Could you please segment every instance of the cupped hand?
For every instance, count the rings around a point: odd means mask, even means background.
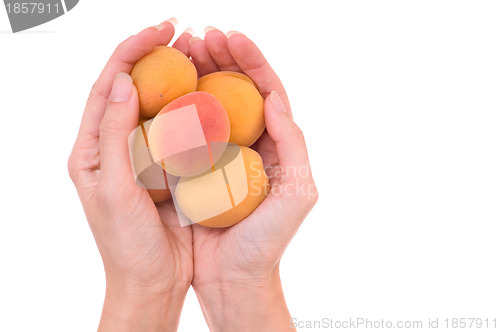
[[[247,301],[251,307],[249,311],[256,310],[251,298],[260,290],[268,288],[270,294],[274,296],[274,300],[282,298],[278,272],[280,259],[290,241],[306,216],[317,201],[318,195],[310,170],[306,146],[302,132],[293,120],[288,97],[280,80],[255,44],[243,34],[234,32],[228,33],[229,37],[217,29],[210,29],[203,39],[191,38],[189,51],[200,76],[213,72],[226,70],[242,72],[253,79],[264,99],[266,131],[252,147],[262,156],[264,167],[269,178],[271,187],[269,195],[252,214],[236,225],[226,229],[214,229],[192,224],[193,233],[194,273],[193,286],[199,297],[210,325],[216,330],[217,323],[229,318],[215,317],[233,303],[228,298],[234,296],[241,304],[239,313],[250,313],[241,308]],[[274,317],[287,316],[286,306],[277,304],[269,311],[275,313]],[[226,303],[221,305],[217,298],[216,293],[224,293]],[[290,328],[282,319],[280,327]],[[265,308],[262,297],[259,305]],[[262,317],[263,313],[254,312],[257,316]],[[243,330],[241,325],[235,329]],[[271,325],[265,325],[271,330]]]
[[[103,260],[106,277],[106,296],[100,328],[105,331],[108,327],[115,330],[120,327],[119,322],[124,321],[123,332],[135,326],[127,319],[136,314],[134,323],[154,324],[161,326],[177,322],[182,302],[193,277],[192,250],[192,232],[190,227],[180,228],[171,200],[155,206],[146,190],[136,185],[131,167],[128,145],[128,137],[137,126],[139,113],[138,95],[129,74],[135,63],[156,46],[168,44],[174,35],[174,25],[167,21],[159,26],[148,28],[124,41],[117,47],[92,89],[86,105],[78,135],[68,162],[69,173],[76,187],[94,237]],[[186,53],[190,34],[182,34],[173,46]],[[156,317],[168,315],[175,317],[158,322]],[[136,325],[138,329],[145,330],[146,325]],[[145,309],[155,311],[146,313]]]

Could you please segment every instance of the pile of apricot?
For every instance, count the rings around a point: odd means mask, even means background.
[[[159,46],[136,63],[131,74],[139,95],[140,111],[140,122],[130,142],[132,163],[138,184],[146,188],[155,204],[173,198],[177,207],[190,222],[210,227],[229,227],[239,222],[252,213],[268,194],[269,184],[260,155],[249,147],[261,136],[265,129],[264,114],[264,101],[253,81],[243,73],[226,71],[216,72],[198,78],[195,66],[184,54],[172,47]]]

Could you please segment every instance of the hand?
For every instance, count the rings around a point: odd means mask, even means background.
[[[156,207],[146,191],[135,184],[128,149],[128,136],[137,127],[139,111],[138,94],[128,74],[138,60],[151,51],[155,46],[168,44],[174,34],[174,26],[167,20],[159,26],[146,29],[121,43],[109,60],[92,89],[86,106],[78,136],[68,162],[69,173],[76,187],[103,261],[106,275],[106,296],[99,331],[176,330],[185,295],[191,283],[193,273],[192,232],[190,227],[180,228],[171,199]],[[182,34],[173,46],[186,53],[188,46],[189,34]]]
[[[204,40],[195,37],[190,40],[189,52],[200,76],[220,70],[242,71],[254,81],[265,100],[265,117],[267,132],[251,147],[259,152],[270,180],[271,190],[269,195],[251,215],[233,227],[222,229],[214,229],[192,224],[193,234],[194,273],[193,284],[208,323],[212,331],[277,331],[290,329],[290,317],[282,293],[279,275],[279,264],[281,256],[302,222],[317,200],[318,196],[310,170],[305,142],[301,130],[293,121],[290,106],[284,87],[260,51],[252,41],[241,33],[232,33],[228,39],[221,31],[214,29],[206,33]]]

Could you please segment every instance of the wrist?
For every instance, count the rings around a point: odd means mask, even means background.
[[[188,288],[163,288],[165,289],[137,287],[137,285],[113,284],[107,283],[106,292],[99,329],[100,332],[113,331],[176,331],[184,301]]]
[[[290,317],[283,294],[278,267],[268,275],[257,278],[246,278],[205,282],[201,284],[192,284],[197,295],[209,326],[212,331],[290,331]]]

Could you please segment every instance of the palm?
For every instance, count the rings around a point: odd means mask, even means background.
[[[269,226],[269,222],[279,218],[277,213],[280,209],[279,199],[271,194],[264,201],[255,211],[244,220],[230,228],[218,229],[207,228],[199,225],[193,225],[193,246],[195,273],[193,283],[204,283],[219,280],[221,275],[225,276],[229,280],[238,278],[238,274],[245,275],[259,273],[259,268],[266,268],[270,261],[277,260],[283,249],[283,244],[276,240],[275,234],[276,230]],[[266,86],[261,82],[269,82],[276,85],[281,84],[277,78],[272,80],[274,73],[264,66],[259,66],[264,72],[255,72],[255,68],[262,59],[259,51],[247,52],[245,59],[235,59],[229,49],[225,36],[216,30],[205,35],[205,40],[192,43],[190,53],[199,72],[200,76],[218,70],[233,70],[247,73],[251,71],[255,74],[252,76],[263,96],[269,91],[280,88],[283,92],[283,98],[287,99],[282,86]],[[252,147],[261,156],[272,187],[280,181],[278,175],[279,161],[275,144],[266,131]],[[256,47],[247,38],[246,45],[239,45],[248,48]],[[217,64],[225,63],[224,67]]]
[[[137,115],[129,117],[126,122],[131,125],[130,131],[117,134],[126,136],[110,149],[104,150],[112,143],[103,143],[104,134],[113,139],[115,133],[104,133],[100,130],[105,119],[105,113],[112,82],[117,72],[130,72],[134,63],[157,45],[167,44],[175,32],[172,24],[165,24],[165,28],[160,32],[154,28],[150,28],[130,38],[119,46],[109,61],[95,85],[87,103],[78,137],[69,161],[70,174],[75,182],[92,230],[105,264],[121,271],[125,277],[136,283],[145,283],[166,281],[184,281],[189,284],[193,276],[192,259],[192,233],[190,228],[182,228],[176,220],[172,201],[156,205],[151,200],[146,190],[138,187],[133,181],[131,167],[116,155],[118,150],[126,149],[127,135],[137,123]],[[188,44],[184,34],[177,41],[177,47],[181,48]],[[136,94],[132,98],[135,102],[134,110],[138,113],[138,98]],[[128,159],[128,153],[124,152],[119,156]]]
[[[193,225],[193,246],[195,273],[193,283],[199,283],[214,282],[220,279],[221,274],[225,276],[228,281],[233,280],[237,280],[239,275],[245,275],[262,272],[259,268],[260,266],[263,270],[273,258],[276,252],[274,247],[278,244],[273,242],[273,237],[269,236],[262,227],[269,218],[269,214],[262,212],[272,204],[272,200],[266,200],[249,216],[244,220],[238,224],[229,228],[217,229],[212,229],[197,225]]]
[[[112,242],[121,244],[127,248],[112,258],[120,261],[123,269],[131,272],[134,279],[148,280],[160,278],[164,275],[174,275],[179,279],[190,281],[192,274],[192,233],[189,228],[181,227],[176,221],[172,200],[156,205],[152,202],[146,190],[141,189],[133,184],[125,186],[125,190],[116,195],[116,199],[110,202],[120,212],[111,214],[110,219],[120,219],[129,218],[135,221],[127,227],[113,229],[113,234],[105,239],[100,237],[101,232],[95,228],[105,226],[89,223],[96,238],[100,249],[105,249],[107,243]],[[87,153],[84,160],[80,158],[79,162],[86,165],[90,171],[82,179],[81,187],[86,189],[80,191],[89,219],[101,219],[101,213],[97,213],[99,204],[99,193],[106,184],[102,182],[100,175],[100,157],[97,149],[91,154]],[[77,147],[73,154],[79,154],[80,152]]]
[[[169,201],[156,205],[157,213],[163,225],[163,232],[159,234],[161,238],[160,240],[163,248],[162,252],[167,255],[161,260],[164,270],[168,270],[170,266],[174,266],[179,279],[188,282],[192,281],[193,269],[192,230],[188,227],[181,227],[176,221],[176,212],[172,200],[167,200]]]

